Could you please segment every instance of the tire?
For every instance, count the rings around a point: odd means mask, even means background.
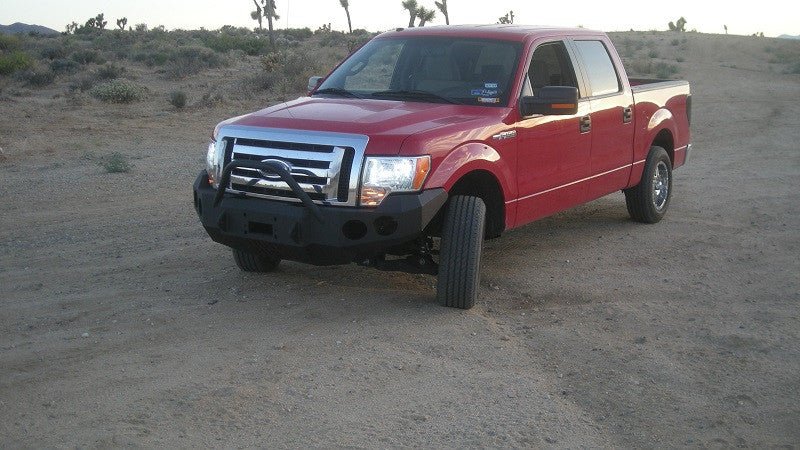
[[[237,265],[242,271],[249,272],[272,272],[277,268],[280,262],[280,259],[261,254],[258,254],[244,251],[237,249],[232,249],[234,259]]]
[[[439,269],[437,284],[437,301],[442,306],[468,309],[474,306],[477,297],[480,274],[480,264],[486,221],[486,207],[482,199],[472,196],[453,196],[449,201],[445,215],[442,232]]]
[[[626,201],[627,209],[632,219],[639,222],[652,224],[660,221],[665,215],[669,205],[672,193],[672,163],[667,153],[662,147],[652,146],[648,155],[640,183],[636,186],[624,190]]]

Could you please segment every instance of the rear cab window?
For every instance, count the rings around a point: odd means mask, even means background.
[[[617,93],[622,91],[622,86],[616,68],[613,63],[607,48],[603,42],[599,40],[577,40],[573,41],[581,59],[585,70],[588,83],[589,96],[595,97]]]

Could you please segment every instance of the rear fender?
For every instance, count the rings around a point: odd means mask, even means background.
[[[654,113],[649,120],[646,128],[637,139],[632,171],[628,185],[630,187],[638,185],[644,169],[644,163],[655,140],[659,133],[665,130],[669,131],[674,141],[677,131],[677,126],[673,115],[667,108],[661,108]],[[674,149],[666,149],[671,156]]]

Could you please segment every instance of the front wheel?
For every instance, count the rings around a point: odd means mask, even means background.
[[[648,155],[640,182],[637,186],[624,190],[628,212],[633,220],[645,223],[658,223],[666,213],[672,195],[672,163],[667,153],[662,147],[652,146]]]
[[[437,285],[437,301],[443,306],[467,309],[473,307],[477,297],[480,272],[480,261],[483,243],[486,218],[486,206],[481,198],[472,196],[453,196],[448,203],[442,230],[439,270]]]
[[[242,271],[249,272],[270,272],[275,270],[278,266],[281,260],[269,255],[253,253],[233,248],[232,250],[235,262]]]

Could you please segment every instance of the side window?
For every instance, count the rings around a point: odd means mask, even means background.
[[[617,73],[607,49],[601,41],[592,40],[590,41],[574,41],[577,47],[581,57],[588,76],[589,86],[592,96],[596,96],[619,92],[621,87]]]
[[[538,95],[538,91],[543,87],[548,86],[569,86],[578,88],[575,72],[566,49],[562,42],[555,42],[541,45],[534,51],[528,71],[528,75],[524,89],[523,95]]]

